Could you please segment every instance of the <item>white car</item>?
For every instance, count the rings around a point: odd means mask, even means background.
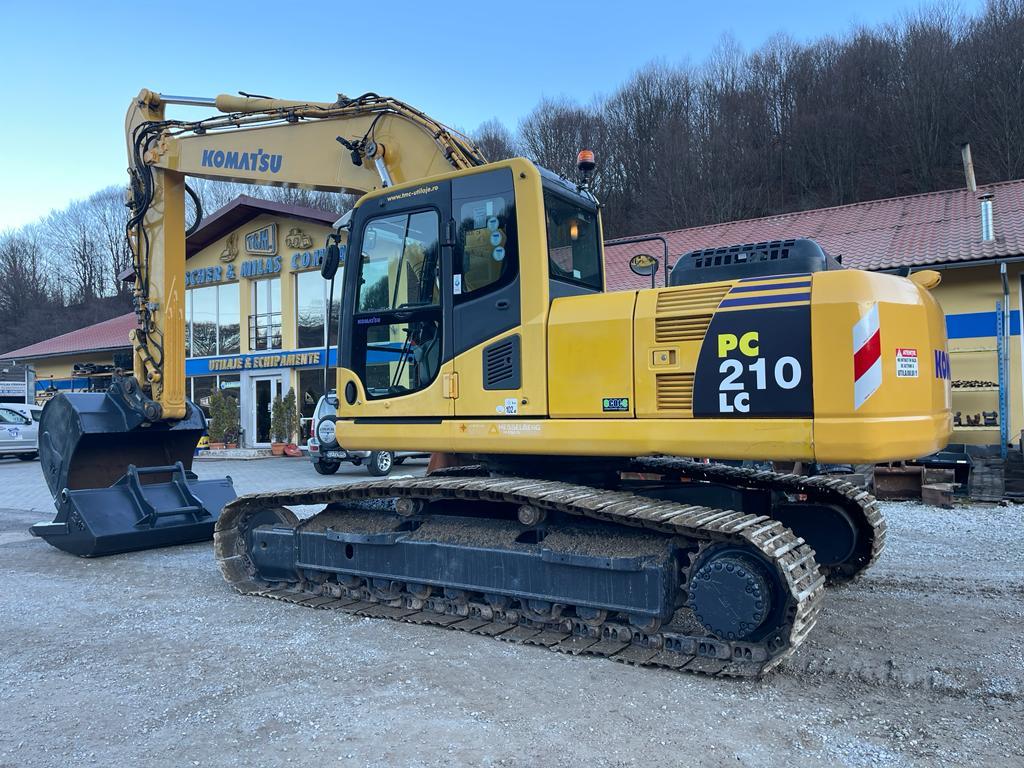
[[[42,408],[35,405],[0,403],[0,457],[15,456],[22,460],[29,461],[38,457],[38,425]]]

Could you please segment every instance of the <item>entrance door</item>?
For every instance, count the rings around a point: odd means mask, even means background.
[[[272,408],[275,398],[282,393],[282,379],[278,376],[273,377],[253,379],[253,400],[255,404],[254,422],[252,426],[253,444],[258,445],[269,445],[272,437],[270,432]]]

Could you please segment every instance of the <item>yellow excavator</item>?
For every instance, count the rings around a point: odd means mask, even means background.
[[[607,292],[599,204],[586,182],[594,157],[580,153],[580,181],[558,177],[522,157],[488,164],[470,140],[400,101],[371,94],[324,103],[227,96],[204,100],[142,92],[129,109],[126,126],[132,180],[130,233],[137,274],[134,369],[97,400],[63,394],[48,405],[41,420],[43,467],[58,502],[58,519],[37,531],[58,547],[82,533],[78,554],[100,554],[119,545],[96,535],[97,504],[143,533],[136,545],[214,532],[216,558],[226,579],[237,591],[319,608],[457,629],[567,651],[714,675],[762,676],[794,651],[815,624],[826,584],[852,579],[875,561],[884,545],[885,525],[873,497],[838,476],[776,473],[760,462],[869,463],[922,456],[944,447],[951,432],[949,368],[943,314],[929,291],[939,279],[933,271],[903,277],[845,269],[811,240],[777,241],[709,249],[681,256],[662,289]],[[197,481],[187,465],[202,417],[184,397],[183,298],[186,176],[356,192],[362,195],[326,250],[325,279],[342,270],[336,413],[315,425],[320,441],[358,450],[388,448],[459,455],[424,478],[394,478],[305,491],[278,491],[235,497],[228,481]],[[165,104],[209,105],[225,114],[190,122],[165,120]],[[317,504],[323,510],[300,522],[288,507]]]

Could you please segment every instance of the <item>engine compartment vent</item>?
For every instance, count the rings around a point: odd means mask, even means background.
[[[701,341],[706,333],[714,312],[730,289],[730,283],[715,285],[706,285],[664,290],[659,293],[656,307],[655,338],[657,343],[664,343],[686,341]]]
[[[692,413],[694,373],[664,373],[656,375],[656,402],[658,410],[685,412]]]
[[[825,252],[817,242],[804,238],[766,241],[691,251],[680,257],[671,271],[669,283],[673,286],[695,285],[724,280],[802,274],[843,268],[839,258],[834,258]]]

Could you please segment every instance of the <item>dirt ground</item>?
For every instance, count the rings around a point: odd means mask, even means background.
[[[633,668],[606,660],[568,656],[457,632],[355,617],[240,596],[227,588],[214,564],[210,544],[89,560],[72,558],[27,535],[26,526],[46,515],[14,509],[0,510],[0,766],[117,765],[156,766],[342,765],[347,766],[521,765],[854,766],[980,765],[1020,767],[1024,762],[1024,563],[1024,507],[969,506],[947,511],[909,503],[885,504],[890,526],[888,545],[879,564],[857,583],[831,591],[823,618],[809,640],[781,670],[761,682],[704,679],[665,670]]]

